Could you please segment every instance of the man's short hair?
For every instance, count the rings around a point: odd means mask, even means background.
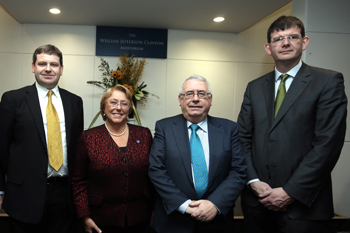
[[[281,16],[272,23],[269,28],[267,32],[267,42],[270,43],[271,41],[271,34],[275,31],[283,30],[281,31],[283,31],[292,27],[296,27],[300,29],[301,35],[303,38],[305,35],[305,30],[304,25],[302,21],[296,17],[292,16]]]
[[[53,45],[49,44],[46,45],[43,45],[37,48],[34,52],[32,60],[34,65],[35,65],[37,59],[37,55],[42,53],[50,55],[55,55],[59,57],[61,67],[63,64],[63,57],[62,53],[58,48]]]
[[[207,84],[208,88],[208,92],[211,93],[211,87],[209,83],[204,77],[197,75],[193,75],[191,76],[184,81],[181,85],[180,89],[179,90],[179,94],[183,94],[183,88],[184,82],[185,84],[188,80],[195,79],[199,81],[203,81]]]

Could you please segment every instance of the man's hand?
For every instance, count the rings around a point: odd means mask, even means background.
[[[98,233],[102,233],[102,230],[99,228],[98,227],[93,220],[89,217],[84,217],[83,220],[85,231],[85,232],[90,233],[92,233],[92,229],[95,229]]]
[[[191,215],[198,207],[194,207],[188,206],[188,207],[185,212],[186,213]]]
[[[258,201],[270,210],[275,211],[286,211],[288,206],[292,203],[295,199],[285,192],[281,186],[280,188],[276,188],[272,189],[272,192],[268,191],[265,192],[267,193],[263,193],[261,194],[262,198]]]
[[[191,216],[192,217],[199,221],[206,222],[208,222],[214,219],[218,212],[218,211],[215,205],[210,201],[200,199],[202,200],[192,201],[189,205],[189,211],[192,211]],[[187,209],[186,212],[187,214]]]
[[[258,196],[259,198],[263,198],[267,196],[272,192],[272,188],[267,183],[260,181],[256,181],[252,183],[251,182],[250,186],[253,191],[257,197]]]

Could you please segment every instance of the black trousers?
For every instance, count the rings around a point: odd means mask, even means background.
[[[245,233],[315,233],[334,233],[335,231],[330,229],[330,221],[295,220],[288,217],[288,212],[280,212],[271,211],[266,208],[261,204],[256,207],[249,206],[242,202],[242,208],[244,216],[244,223]]]
[[[212,221],[205,223],[207,222],[201,222],[197,221],[194,233],[232,233],[233,231],[233,210],[226,219],[221,215],[219,213]]]
[[[127,225],[123,228],[119,227],[107,226],[98,226],[102,231],[104,233],[150,233],[151,228],[150,227],[150,219],[148,219],[146,220],[133,226],[129,226]],[[97,233],[97,231],[93,229],[93,233]]]
[[[66,178],[65,180],[54,183],[47,184],[47,193],[45,201],[45,207],[44,211],[43,216],[39,223],[35,224],[30,224],[19,221],[15,219],[11,218],[11,226],[13,233],[73,233],[75,226],[75,219],[72,213],[71,208],[69,203],[70,197],[69,199],[68,181]]]

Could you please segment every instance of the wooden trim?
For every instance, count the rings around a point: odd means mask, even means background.
[[[339,220],[344,219],[348,220],[346,219],[349,219],[349,217],[342,215],[336,212],[334,214],[335,216],[331,219]],[[234,219],[244,219],[244,216],[234,216]]]
[[[333,219],[349,219],[349,217],[347,217],[336,212],[333,214],[337,215],[332,218]],[[0,217],[8,217],[8,215],[6,213],[2,212],[0,212]],[[244,219],[244,216],[234,216],[234,219]]]
[[[7,217],[9,216],[5,213],[0,213],[0,217]]]
[[[349,217],[347,217],[336,212],[334,212],[335,216],[331,219],[349,219]]]

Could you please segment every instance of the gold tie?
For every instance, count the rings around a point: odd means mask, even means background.
[[[276,117],[280,107],[286,94],[286,91],[285,82],[289,76],[288,74],[286,74],[279,76],[281,77],[281,81],[278,89],[276,98],[275,103],[275,117]]]
[[[48,102],[46,111],[47,123],[47,130],[48,144],[49,164],[57,171],[59,170],[63,163],[63,159],[62,142],[61,136],[60,123],[58,115],[53,104],[52,103],[52,99],[51,97],[53,93],[54,92],[50,90],[47,95],[48,95]]]

